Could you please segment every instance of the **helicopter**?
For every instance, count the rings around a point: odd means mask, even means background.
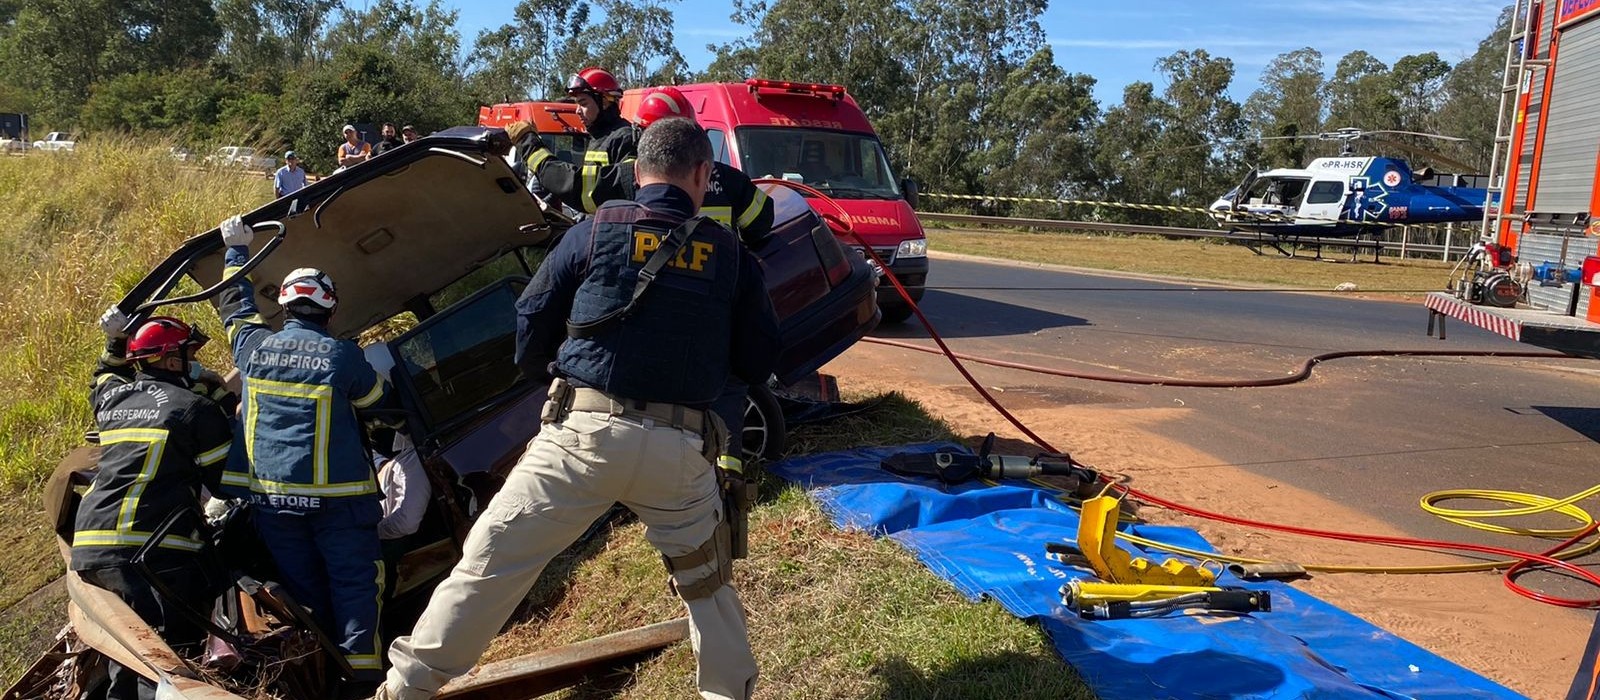
[[[1301,136],[1266,137],[1249,140],[1310,139],[1342,142],[1340,156],[1317,158],[1304,168],[1253,169],[1240,184],[1213,202],[1207,212],[1219,225],[1232,231],[1251,231],[1283,239],[1302,237],[1344,238],[1378,234],[1390,226],[1475,221],[1483,218],[1485,202],[1497,203],[1498,192],[1492,200],[1486,188],[1488,176],[1437,173],[1427,166],[1414,172],[1405,160],[1391,157],[1354,155],[1354,143],[1361,140],[1412,151],[1444,166],[1470,171],[1470,167],[1433,151],[1384,138],[1388,135],[1407,135],[1450,141],[1464,141],[1456,137],[1397,130],[1364,131],[1352,128]]]

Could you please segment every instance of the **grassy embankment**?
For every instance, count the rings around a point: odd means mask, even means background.
[[[982,229],[929,229],[930,248],[939,251],[1124,272],[1329,291],[1346,281],[1358,285],[1352,295],[1410,299],[1419,299],[1429,291],[1443,288],[1451,266],[1437,261],[1384,258],[1383,264],[1372,264],[1369,252],[1358,262],[1351,263],[1348,255],[1326,250],[1323,261],[1314,260],[1302,252],[1300,257],[1288,258],[1266,249],[1267,255],[1256,255],[1243,245],[1212,240],[1173,240],[1157,237],[1058,232],[1029,232]]]
[[[168,157],[162,144],[135,145],[102,141],[81,145],[75,154],[0,157],[0,307],[0,378],[0,487],[6,491],[0,510],[0,545],[8,554],[0,570],[0,609],[6,609],[58,576],[63,569],[45,521],[38,487],[59,459],[80,442],[90,423],[86,386],[102,341],[94,322],[100,313],[182,240],[211,226],[229,213],[250,209],[271,198],[268,181],[182,168]],[[63,617],[59,591],[0,618],[0,679],[10,680],[21,662],[37,652],[40,630],[48,638]],[[208,333],[217,330],[215,316],[193,307],[176,312],[205,322]],[[225,349],[214,343],[202,356],[209,365],[224,366]]]
[[[231,213],[251,209],[268,199],[267,183],[260,178],[184,169],[165,157],[164,146],[101,143],[68,155],[0,159],[0,252],[9,264],[0,267],[0,329],[9,339],[0,352],[0,479],[0,542],[10,554],[0,569],[0,683],[9,684],[54,635],[64,619],[60,586],[41,588],[63,570],[41,509],[39,484],[90,425],[85,386],[100,346],[96,316],[181,241]],[[763,671],[762,697],[1090,697],[1074,674],[1057,659],[1040,633],[991,604],[971,605],[892,543],[833,530],[814,503],[796,489],[768,483],[752,525],[752,556],[738,570]],[[676,616],[682,607],[665,592],[659,560],[634,524],[618,527],[551,571],[536,589],[523,622],[504,633],[491,652],[497,658]],[[790,454],[948,436],[948,430],[913,403],[894,395],[868,414],[795,435]],[[620,693],[627,698],[690,694],[693,662],[685,644],[644,665]],[[207,307],[170,310],[221,336]],[[214,343],[201,357],[210,367],[226,367],[225,349]],[[576,691],[577,697],[618,692],[611,688]]]

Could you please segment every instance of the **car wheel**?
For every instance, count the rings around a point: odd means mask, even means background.
[[[745,411],[742,441],[743,460],[750,462],[759,459],[773,461],[781,457],[786,441],[786,426],[778,401],[766,385],[755,385],[750,387]]]
[[[897,305],[893,306],[886,306],[880,307],[881,311],[881,322],[885,324],[896,324],[904,322],[912,316],[912,310],[910,306],[904,305]]]

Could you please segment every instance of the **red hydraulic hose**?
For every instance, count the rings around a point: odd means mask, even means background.
[[[1600,524],[1592,524],[1577,535],[1543,553],[1532,553],[1507,548],[1452,541],[1343,532],[1267,522],[1215,512],[1165,499],[1121,484],[1114,478],[1101,471],[1101,479],[1125,494],[1157,506],[1192,516],[1239,526],[1339,541],[1407,548],[1420,548],[1478,553],[1519,560],[1505,574],[1504,583],[1512,592],[1539,602],[1569,608],[1600,608],[1600,599],[1570,599],[1533,591],[1515,582],[1515,577],[1535,564],[1557,569],[1600,588],[1600,575],[1551,556],[1567,549],[1600,529]],[[967,370],[960,357],[950,349],[888,266],[852,227],[847,214],[842,220],[843,232],[853,238],[874,261],[955,368],[983,399],[1012,425],[1046,451],[1057,453],[1062,452],[1029,428],[995,399]],[[1423,356],[1485,356],[1481,351],[1446,352],[1442,351],[1376,351],[1332,353],[1309,359],[1302,371],[1306,376],[1315,364],[1328,359],[1379,354]],[[821,192],[798,183],[783,181],[763,181],[775,182],[810,195],[841,211],[838,204]],[[1178,384],[1176,380],[1153,378],[1128,382],[1162,384],[1173,386],[1241,386],[1237,383],[1215,384]],[[1486,353],[1504,357],[1567,357],[1549,353]],[[1269,386],[1286,383],[1275,378],[1267,384],[1248,384],[1243,386]],[[1094,379],[1099,377],[1062,373],[1061,375]],[[875,341],[903,347],[909,344]],[[1022,366],[1018,369],[1036,369]]]

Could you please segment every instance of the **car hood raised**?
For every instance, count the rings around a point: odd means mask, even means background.
[[[281,325],[282,309],[276,304],[277,287],[285,274],[299,267],[317,267],[330,275],[337,286],[339,305],[329,330],[345,338],[405,310],[410,300],[433,293],[508,250],[545,241],[551,234],[538,201],[521,185],[503,158],[493,157],[491,140],[505,138],[500,130],[463,128],[424,138],[322,180],[243,216],[247,224],[283,223],[284,241],[250,274],[261,313],[275,326]],[[165,281],[184,273],[206,288],[221,280],[224,248],[218,228],[192,238],[132,290],[119,306],[129,312],[162,290]],[[258,228],[252,255],[273,239],[270,229]]]

